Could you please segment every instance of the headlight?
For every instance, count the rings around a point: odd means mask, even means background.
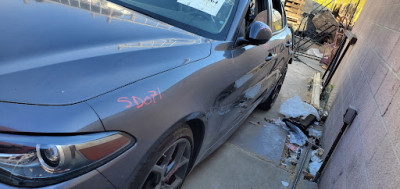
[[[0,181],[10,185],[30,187],[38,187],[53,184],[64,181],[88,172],[110,160],[123,152],[134,144],[135,140],[128,135],[120,132],[106,132],[104,133],[99,133],[70,136],[41,136],[6,134],[0,134]]]

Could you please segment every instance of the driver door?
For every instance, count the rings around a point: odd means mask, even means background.
[[[272,40],[262,45],[241,45],[235,46],[231,52],[232,54],[232,64],[238,69],[240,69],[242,74],[228,90],[232,93],[229,98],[219,101],[223,104],[235,104],[234,108],[231,109],[225,116],[219,131],[223,132],[227,132],[231,129],[235,128],[239,124],[249,115],[262,99],[262,98],[273,86],[278,77],[271,72],[277,61],[277,57],[274,50],[278,44]],[[237,38],[245,37],[247,29],[253,21],[260,21],[269,26],[271,15],[271,5],[268,0],[253,0],[246,17],[242,20],[240,29],[239,29]]]

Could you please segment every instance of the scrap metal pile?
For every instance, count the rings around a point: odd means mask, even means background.
[[[302,101],[298,95],[295,96],[285,101],[280,107],[279,113],[283,115],[283,119],[280,118],[266,121],[279,126],[288,131],[288,135],[284,152],[284,156],[281,162],[283,166],[291,167],[296,166],[301,158],[300,156],[308,146],[312,150],[310,159],[308,163],[306,171],[303,174],[305,179],[313,180],[323,161],[322,155],[324,150],[319,147],[319,141],[322,135],[323,131],[322,121],[326,119],[327,114],[316,109],[311,105]]]
[[[304,10],[301,21],[297,29],[294,33],[294,47],[295,57],[298,61],[303,62],[299,57],[301,56],[313,59],[319,61],[321,65],[326,71],[322,76],[323,84],[322,94],[323,94],[340,63],[350,46],[355,44],[357,40],[357,37],[351,33],[351,26],[354,22],[355,14],[359,12],[361,8],[359,6],[361,0],[355,0],[355,2],[346,5],[338,4],[331,9],[326,8],[335,1],[333,0],[327,0],[324,5],[311,1],[307,1]],[[325,100],[325,95],[320,98]]]
[[[322,58],[321,63],[328,65],[340,46],[344,41],[344,30],[351,29],[351,26],[354,22],[355,14],[360,11],[359,5],[361,0],[356,0],[352,3],[346,5],[340,4],[336,4],[331,10],[326,7],[333,4],[335,0],[327,0],[324,4],[319,4],[313,1],[307,1],[301,19],[297,24],[292,26],[295,30],[295,44],[294,51],[296,52],[296,56],[305,56],[319,60]],[[320,52],[314,53],[307,53],[310,48],[316,49]]]

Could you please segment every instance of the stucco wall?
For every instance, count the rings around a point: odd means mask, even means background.
[[[328,151],[343,123],[343,115],[349,104],[359,109],[359,114],[353,124],[345,133],[327,166],[321,178],[319,185],[321,189],[331,188],[400,188],[400,76],[400,0],[367,0],[363,10],[353,30],[358,38],[356,45],[350,49],[338,70],[333,80],[335,86],[333,94],[334,102],[326,123],[322,145]]]

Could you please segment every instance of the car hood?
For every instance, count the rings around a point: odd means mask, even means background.
[[[209,40],[109,2],[103,0],[97,1],[73,0],[59,1],[29,1],[1,0],[0,5],[1,18],[0,37],[0,101],[31,104],[54,105],[65,105],[77,103],[95,97],[137,81],[209,56],[211,47]]]

